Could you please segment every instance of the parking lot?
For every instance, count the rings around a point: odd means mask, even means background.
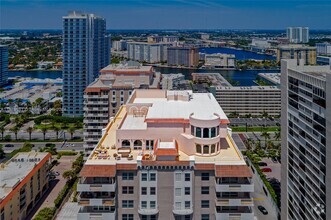
[[[260,126],[278,126],[280,123],[280,118],[268,119],[270,118],[265,119],[261,118],[229,118],[230,122],[230,125],[245,126],[247,122],[247,126],[253,126],[251,127]]]

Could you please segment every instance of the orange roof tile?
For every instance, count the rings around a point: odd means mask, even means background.
[[[189,166],[190,164],[190,162],[188,161],[144,161],[143,159],[142,164],[144,166]]]
[[[215,168],[215,164],[195,164],[195,170],[214,170]]]
[[[247,165],[216,165],[215,172],[215,176],[218,177],[252,177],[252,172]]]
[[[117,170],[137,170],[137,164],[117,164],[116,166]]]
[[[116,173],[116,166],[114,165],[84,165],[80,173],[80,176],[87,177],[114,177]]]
[[[175,148],[171,149],[168,148],[168,149],[157,148],[155,153],[157,157],[158,156],[178,156],[178,153],[176,149]]]

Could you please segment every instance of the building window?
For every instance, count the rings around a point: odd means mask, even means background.
[[[156,181],[156,173],[150,173],[150,181]]]
[[[155,209],[156,207],[156,202],[154,201],[150,201],[150,207],[151,209]]]
[[[185,189],[185,195],[190,195],[190,187],[185,187],[184,191]]]
[[[122,175],[122,180],[133,180],[134,178],[133,172],[123,172]]]
[[[196,152],[200,154],[201,154],[201,145],[200,144],[196,144]]]
[[[175,205],[176,209],[181,209],[181,202],[176,202]]]
[[[201,216],[201,220],[209,220],[210,218],[209,219],[209,214],[202,214]]]
[[[212,139],[214,137],[216,137],[216,129],[217,128],[213,127],[211,129],[211,135]]]
[[[209,181],[209,173],[202,173],[201,176],[202,181]]]
[[[122,214],[122,220],[134,220],[134,215],[132,214]]]
[[[209,208],[209,200],[202,200],[201,203],[201,208]]]
[[[191,180],[190,175],[191,177],[190,173],[185,173],[185,181],[190,181]]]
[[[176,188],[175,191],[175,196],[181,196],[181,188]]]
[[[211,147],[211,152],[212,154],[215,153],[215,144],[212,144]]]
[[[209,187],[201,187],[201,194],[209,194]]]
[[[197,127],[196,128],[196,137],[201,137],[201,128]]]
[[[147,173],[142,173],[141,176],[141,181],[147,181]]]
[[[141,201],[141,207],[142,209],[146,209],[147,207],[147,201]]]
[[[203,131],[203,138],[209,138],[209,128],[204,128]]]
[[[141,187],[141,195],[147,195],[147,187]]]
[[[181,173],[175,173],[175,180],[177,181],[181,181]]]
[[[208,145],[204,145],[203,148],[203,154],[209,154],[209,146]]]
[[[122,208],[133,208],[134,206],[134,201],[132,200],[123,200],[122,203]]]
[[[150,195],[156,195],[156,188],[155,187],[151,187],[150,190]]]
[[[190,209],[191,208],[191,204],[190,201],[185,201],[185,209]]]
[[[134,194],[134,187],[130,186],[123,186],[122,189],[122,194]]]

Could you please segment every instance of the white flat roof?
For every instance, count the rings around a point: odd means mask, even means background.
[[[147,101],[153,101],[153,105],[150,107],[146,117],[146,119],[189,119],[190,115],[194,112],[194,118],[205,120],[216,119],[215,113],[219,115],[221,119],[227,119],[227,117],[222,109],[214,97],[211,93],[192,93],[189,101],[172,100],[168,100],[164,98],[156,99],[151,99]],[[143,98],[141,98],[140,102],[143,102]]]

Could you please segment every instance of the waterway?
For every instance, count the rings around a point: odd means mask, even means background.
[[[230,54],[234,54],[237,60],[245,60],[249,59],[260,60],[274,60],[277,58],[274,56],[264,54],[260,54],[249,51],[235,49],[231,48],[223,47],[218,47],[216,48],[201,48],[200,47],[199,52],[208,54],[217,53]]]

